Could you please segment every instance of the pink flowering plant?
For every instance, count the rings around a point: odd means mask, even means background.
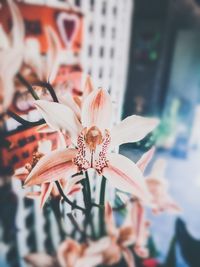
[[[15,171],[14,176],[22,181],[25,188],[40,187],[39,191],[31,190],[26,197],[39,198],[41,209],[50,197],[58,197],[70,207],[68,217],[75,226],[80,236],[76,239],[69,237],[60,245],[55,256],[43,254],[30,254],[24,259],[33,266],[74,266],[110,266],[120,262],[123,257],[128,266],[135,266],[134,254],[141,258],[148,258],[148,252],[149,222],[146,218],[145,207],[151,208],[153,212],[172,210],[178,212],[179,208],[167,193],[166,183],[161,179],[152,176],[145,178],[143,174],[146,167],[153,156],[155,148],[153,148],[143,155],[139,161],[135,163],[123,155],[114,152],[118,146],[124,143],[136,142],[142,139],[156,127],[159,122],[157,118],[146,118],[134,115],[126,118],[116,125],[112,126],[112,103],[111,98],[107,91],[101,88],[94,89],[89,75],[85,82],[82,97],[72,96],[70,104],[61,97],[56,98],[56,101],[36,100],[34,104],[45,120],[45,124],[39,127],[38,131],[53,131],[58,132],[58,141],[57,148],[53,150],[48,142],[39,144],[37,153],[35,153],[32,162]],[[106,193],[108,186],[116,189],[122,202],[122,207],[113,207],[111,202]],[[113,210],[126,209],[127,215],[121,226],[117,226]],[[91,184],[96,184],[95,190],[99,193],[98,202],[94,199]],[[80,222],[76,216],[77,212],[81,212],[84,219]],[[83,201],[78,201],[77,194],[82,194]],[[98,220],[94,219],[98,215]]]
[[[67,204],[67,216],[76,231],[75,236],[68,233],[63,237],[63,241],[59,246],[55,255],[39,254],[30,254],[25,257],[25,261],[33,267],[82,267],[111,266],[119,263],[123,257],[127,266],[131,267],[135,266],[135,256],[142,258],[147,258],[149,253],[147,244],[150,230],[145,211],[148,206],[155,213],[166,211],[180,212],[176,203],[167,192],[168,186],[163,174],[159,169],[163,164],[156,164],[153,171],[148,177],[144,177],[144,170],[153,156],[154,148],[145,153],[137,163],[116,152],[121,144],[132,143],[140,141],[156,128],[159,122],[158,118],[146,118],[134,115],[128,117],[113,126],[114,117],[111,97],[105,89],[101,88],[95,89],[89,76],[87,75],[81,96],[69,94],[57,96],[51,84],[44,81],[57,72],[51,68],[59,50],[55,34],[51,29],[45,29],[51,45],[45,63],[37,49],[32,53],[25,53],[24,44],[24,25],[18,9],[13,1],[8,0],[14,23],[12,40],[7,40],[10,45],[7,49],[1,49],[0,55],[3,59],[0,68],[0,96],[1,112],[5,112],[22,124],[29,126],[41,124],[37,131],[50,132],[57,132],[57,146],[53,148],[48,140],[38,144],[38,151],[34,153],[32,160],[23,167],[14,171],[14,177],[22,181],[27,197],[39,199],[41,209],[51,197]],[[15,88],[14,77],[24,84],[35,99],[34,104],[43,117],[42,121],[33,123],[25,120],[8,109],[13,97]],[[22,62],[27,63],[42,81],[38,85],[46,88],[49,93],[48,99],[41,99],[34,88],[27,82],[19,72]],[[122,202],[121,207],[113,207],[113,203],[106,192],[111,188],[117,192],[116,197],[120,198]],[[127,214],[120,226],[117,224],[115,215],[119,209],[125,209]],[[50,95],[53,101],[48,100]],[[3,32],[5,39],[7,35]],[[93,197],[98,194],[98,198]]]

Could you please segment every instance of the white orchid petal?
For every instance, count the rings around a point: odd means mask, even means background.
[[[109,167],[105,167],[103,171],[103,175],[110,181],[112,185],[116,187],[117,189],[130,193],[136,197],[137,197],[144,201],[149,203],[150,199],[150,195],[149,193],[144,179],[142,173],[135,163],[130,160],[124,156],[123,155],[115,154],[109,154],[107,157],[109,161]]]
[[[15,91],[14,81],[14,77],[19,70],[20,67],[22,63],[23,56],[24,26],[22,17],[18,8],[16,4],[12,0],[8,0],[9,7],[12,15],[13,26],[12,29],[12,41],[10,47],[7,48],[0,51],[1,64],[0,65],[0,97],[3,97],[4,101],[3,102],[3,108],[6,110],[10,105],[12,101],[13,95]]]
[[[1,41],[0,46],[0,50],[3,50],[10,46],[10,42],[9,37],[5,31],[2,24],[1,26],[0,24],[0,39]]]
[[[126,143],[137,142],[144,138],[145,136],[153,130],[158,125],[159,121],[157,118],[146,118],[139,116],[133,115],[128,117],[122,121],[111,130],[111,139],[112,137],[111,143],[112,147]]]
[[[45,26],[45,32],[48,44],[47,56],[46,61],[46,68],[44,72],[45,78],[47,80],[51,83],[55,80],[59,67],[58,56],[61,49],[59,38],[55,30],[50,26]]]
[[[23,41],[25,33],[25,29],[23,20],[22,16],[18,7],[13,0],[8,0],[9,7],[12,15],[13,26],[12,31],[12,42],[14,47],[19,47],[23,45]]]
[[[134,258],[133,253],[130,249],[126,248],[124,249],[123,249],[122,253],[125,260],[127,264],[127,267],[136,267],[136,266]]]
[[[106,236],[104,237],[103,237],[96,241],[89,243],[89,246],[86,248],[85,253],[85,254],[89,256],[89,255],[93,255],[98,253],[102,253],[103,252],[107,249],[112,245],[112,241],[110,237]]]
[[[52,142],[50,140],[46,140],[44,141],[39,141],[38,144],[38,152],[44,154],[50,153],[52,150]]]
[[[97,126],[100,130],[104,131],[106,129],[110,128],[112,116],[112,105],[110,95],[103,89],[99,89],[94,91],[86,98],[86,99],[83,104],[82,109],[82,123],[84,127],[88,127],[89,128],[93,126]]]
[[[150,176],[153,177],[158,178],[160,179],[165,177],[166,167],[167,167],[167,163],[166,159],[162,158],[160,158],[156,160],[152,168]]]
[[[59,96],[59,102],[65,105],[71,109],[76,115],[79,120],[81,116],[81,114],[80,108],[75,101],[73,96],[69,93],[67,93],[63,96]]]
[[[28,264],[29,264],[34,267],[54,267],[56,264],[54,258],[46,254],[42,253],[33,253],[26,255],[24,258],[25,262]]]
[[[36,165],[29,174],[26,180],[25,181],[25,186],[29,186],[50,182],[56,181],[62,178],[73,175],[77,172],[77,167],[74,165],[73,160],[77,152],[75,149],[66,149],[62,150],[56,150],[49,154],[42,157]]]
[[[94,267],[98,266],[103,263],[103,255],[99,254],[95,254],[95,255],[88,256],[84,256],[81,258],[77,259],[77,261],[74,267],[81,267],[85,266],[90,267]]]
[[[58,131],[60,131],[64,130],[70,133],[71,138],[73,143],[77,144],[76,143],[78,135],[81,129],[81,125],[76,116],[72,110],[66,106],[58,103],[46,101],[44,100],[37,100],[36,102],[35,100],[35,105],[41,113],[48,125],[52,128]]]
[[[64,189],[64,191],[66,195],[70,194],[70,193],[73,189],[75,185],[83,179],[86,177],[82,175],[82,174],[80,175],[79,175],[68,180]]]

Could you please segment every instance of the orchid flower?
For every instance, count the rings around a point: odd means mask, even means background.
[[[110,245],[108,238],[103,238],[97,241],[86,244],[81,244],[72,239],[68,238],[59,245],[56,257],[52,257],[48,255],[41,253],[36,253],[30,254],[25,257],[25,261],[33,267],[67,267],[81,267],[85,266],[90,267],[95,267],[103,263],[104,259],[103,254]]]
[[[126,260],[129,266],[135,266],[130,264],[135,261],[133,259],[129,254],[133,255],[131,250],[127,247],[133,246],[133,249],[138,256],[145,259],[148,255],[148,250],[146,246],[149,234],[149,222],[145,218],[145,212],[144,208],[138,200],[133,202],[129,202],[128,209],[128,214],[123,224],[118,229],[115,225],[112,209],[108,203],[107,203],[105,211],[105,221],[108,235],[111,237],[120,248],[120,250],[124,256],[126,255],[125,259],[131,259],[131,261]]]
[[[29,265],[27,266],[36,267],[59,267],[57,263],[55,258],[51,256],[44,253],[30,253],[24,257],[24,261]]]
[[[151,174],[146,178],[146,182],[149,190],[153,198],[152,199],[154,206],[153,211],[156,213],[163,212],[161,211],[166,211],[174,213],[179,213],[181,210],[173,198],[169,195],[168,190],[169,186],[168,182],[164,176],[166,165],[166,161],[163,159],[158,159],[154,164]]]
[[[126,250],[130,253],[125,253],[125,250],[121,252],[120,247],[113,242],[110,237],[104,237],[96,241],[90,241],[87,243],[83,243],[81,244],[74,240],[69,238],[62,242],[58,248],[56,257],[52,257],[48,255],[42,253],[38,253],[29,254],[25,257],[25,261],[33,267],[78,267],[85,267],[83,266],[91,267],[95,267],[101,265],[106,266],[110,266],[115,263],[119,262],[122,252],[124,255],[124,257],[129,265],[127,267],[135,267],[132,254],[130,250]]]
[[[145,231],[145,236],[142,232],[144,225],[142,220],[143,218],[141,211],[139,206],[135,207],[134,203],[134,209],[136,212],[131,222],[126,221],[121,227],[117,228],[115,224],[112,209],[107,202],[105,209],[105,221],[107,229],[107,236],[103,237],[96,241],[89,241],[81,244],[74,240],[69,238],[62,242],[58,248],[57,254],[54,258],[44,254],[30,254],[25,257],[26,262],[30,264],[34,267],[40,267],[44,266],[51,267],[55,266],[60,267],[80,267],[84,266],[91,267],[95,267],[99,265],[108,266],[118,263],[123,256],[126,262],[128,267],[136,267],[133,252],[130,248],[131,245],[134,245],[135,252],[144,257],[144,242],[146,243],[147,236]],[[130,216],[134,215],[131,211]],[[136,219],[135,215],[138,217]]]
[[[40,80],[53,82],[55,79],[58,69],[59,66],[57,60],[58,62],[58,55],[61,48],[59,40],[57,35],[55,31],[50,26],[46,26],[45,28],[45,32],[47,39],[48,46],[48,50],[45,59],[41,54],[40,49],[40,45],[38,40],[34,38],[28,38],[25,43],[26,48],[24,54],[24,62],[32,68],[35,72]]]
[[[77,79],[79,80],[79,82],[77,86],[81,95],[82,96],[78,96],[73,93],[73,90],[64,94],[65,95],[58,95],[59,102],[69,107],[76,115],[79,120],[81,120],[81,109],[84,101],[91,92],[94,91],[94,87],[92,82],[90,76],[85,74],[82,72],[72,72],[72,73],[68,75],[69,82],[71,78],[72,80]]]
[[[31,164],[27,164],[23,167],[16,170],[14,176],[14,178],[16,178],[24,182],[31,170],[32,170],[33,166],[37,165],[38,162],[40,158],[41,158],[46,154],[50,153],[51,149],[52,149],[50,141],[44,141],[46,142],[41,142],[39,145],[38,152],[34,154],[33,160]],[[56,185],[52,182],[42,183],[41,186],[40,191],[31,191],[26,194],[26,197],[34,199],[39,197],[40,199],[40,207],[42,208],[49,197],[51,194],[54,198],[60,196],[59,192]],[[77,193],[82,190],[82,185],[78,182],[84,178],[82,176],[78,176],[68,180],[60,178],[59,182],[66,196],[73,196]]]
[[[143,206],[140,202],[141,201],[135,201],[134,203],[130,203],[128,208],[131,220],[130,222],[131,222],[133,227],[136,231],[136,239],[134,245],[134,250],[137,255],[141,258],[145,258],[148,257],[149,253],[147,246],[147,243],[149,235],[149,225],[150,225],[149,221],[146,220],[145,215],[145,210]]]
[[[133,253],[128,247],[136,242],[136,230],[133,226],[131,222],[130,224],[126,222],[121,226],[122,227],[117,228],[115,222],[112,209],[109,203],[106,203],[105,212],[105,223],[108,236],[111,240],[112,244],[106,251],[106,260],[105,264],[110,265],[112,265],[120,261],[121,257],[123,256],[126,262],[128,267],[134,267],[135,265],[134,256],[133,258]]]
[[[8,4],[11,12],[13,22],[12,33],[12,41],[9,37],[4,31],[1,27],[1,32],[4,36],[4,40],[7,39],[6,43],[10,45],[9,46],[0,50],[0,97],[2,102],[2,106],[3,110],[6,110],[12,102],[13,95],[15,91],[14,78],[21,66],[23,58],[23,51],[24,27],[23,20],[20,13],[18,8],[14,1],[8,0]]]
[[[172,197],[169,195],[168,190],[169,184],[168,186],[168,181],[164,178],[165,174],[166,164],[166,160],[162,159],[158,159],[153,165],[151,173],[147,176],[145,180],[149,191],[152,197],[151,199],[154,213],[158,213],[162,211],[166,211],[175,213],[179,213],[180,212],[180,208]],[[143,172],[151,159],[154,153],[154,149],[152,149],[145,153],[142,157],[137,163],[138,166]]]
[[[25,182],[27,186],[49,182],[55,180],[64,175],[68,176],[81,171],[85,171],[90,168],[95,169],[99,175],[103,175],[117,188],[123,191],[133,193],[136,197],[141,198],[145,201],[149,201],[149,194],[140,169],[130,160],[124,156],[117,154],[109,153],[109,150],[120,144],[130,142],[135,142],[143,138],[158,125],[158,119],[148,119],[138,116],[130,116],[111,129],[112,111],[112,106],[109,94],[103,89],[99,89],[91,92],[86,98],[82,105],[81,116],[81,123],[78,119],[73,111],[66,106],[58,103],[41,100],[35,101],[36,106],[46,121],[49,126],[58,131],[65,131],[70,134],[72,142],[76,148],[71,148],[60,151],[53,152],[46,156],[44,156],[32,170],[28,176]]]

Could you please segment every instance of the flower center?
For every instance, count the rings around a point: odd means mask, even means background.
[[[103,140],[103,138],[101,132],[96,126],[92,126],[87,132],[85,135],[85,141],[87,145],[91,151],[95,151],[97,146],[101,144],[102,144]]]
[[[78,152],[76,158],[74,159],[74,163],[78,166],[79,170],[79,171],[86,170],[89,168],[95,168],[98,173],[102,175],[103,168],[108,166],[108,161],[106,158],[107,152],[110,142],[110,135],[107,129],[105,131],[103,136],[102,133],[96,126],[92,126],[90,129],[84,128],[78,137],[78,141],[77,144],[78,148]]]

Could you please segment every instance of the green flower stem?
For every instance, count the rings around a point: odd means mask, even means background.
[[[88,177],[84,179],[81,182],[81,183],[83,187],[82,192],[83,192],[83,196],[85,207],[85,220],[84,224],[85,232],[87,231],[87,227],[88,225],[91,221],[91,217],[90,215],[91,211],[91,207],[90,196],[88,190],[89,190],[88,186],[88,182],[90,181],[85,181],[89,178]]]
[[[105,234],[105,224],[104,217],[105,213],[104,215],[105,211],[105,195],[106,183],[106,179],[103,175],[102,177],[100,193],[99,206],[100,204],[99,215],[99,232],[100,236],[104,236]]]
[[[95,240],[95,231],[93,219],[91,212],[91,210],[94,205],[94,203],[92,203],[92,198],[90,184],[89,176],[87,170],[85,173],[85,182],[87,189],[88,202],[89,206],[89,216],[88,214],[90,221],[91,230],[92,234],[92,236]]]
[[[88,203],[91,210],[92,201],[91,200],[91,194],[90,183],[88,173],[86,170],[85,175],[85,183],[87,191]]]

